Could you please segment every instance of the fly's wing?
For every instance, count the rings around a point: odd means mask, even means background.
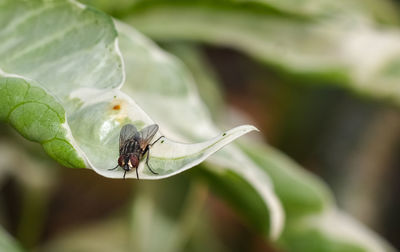
[[[127,141],[131,140],[138,132],[135,126],[131,124],[127,124],[123,126],[120,133],[119,145],[119,149],[121,150]]]
[[[158,131],[159,127],[157,124],[152,124],[154,125],[150,125],[144,128],[135,135],[135,140],[138,141],[139,144],[141,149],[144,150],[153,138],[157,131]]]

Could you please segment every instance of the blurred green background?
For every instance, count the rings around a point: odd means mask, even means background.
[[[196,80],[201,97],[211,110],[213,118],[223,127],[252,122],[260,130],[264,140],[325,181],[333,191],[339,207],[376,232],[398,250],[400,246],[400,204],[397,196],[400,192],[400,112],[399,62],[400,57],[400,1],[310,1],[205,1],[90,1],[86,2],[135,27],[185,63]],[[269,241],[253,221],[238,206],[234,206],[224,191],[213,186],[211,175],[202,165],[193,169],[161,181],[112,180],[102,177],[87,169],[67,169],[49,159],[43,151],[20,136],[8,124],[0,123],[0,220],[4,228],[27,250],[42,251],[302,251],[302,236],[294,237],[286,248]],[[334,245],[322,250],[317,241],[309,251],[363,251],[356,248]],[[370,42],[345,49],[337,43],[351,43],[359,38]],[[388,51],[383,50],[397,43],[399,47]],[[204,32],[205,27],[210,27],[210,33]],[[250,12],[254,20],[246,19]],[[248,215],[257,216],[256,212]]]

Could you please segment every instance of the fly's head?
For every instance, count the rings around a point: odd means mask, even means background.
[[[120,157],[118,159],[118,165],[124,169],[122,170],[129,171],[131,168],[129,158],[129,156],[127,155],[120,155]]]

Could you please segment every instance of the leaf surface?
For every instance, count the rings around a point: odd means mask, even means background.
[[[123,169],[107,170],[116,166],[119,155],[118,150],[119,132],[123,125],[133,123],[139,130],[148,125],[155,123],[131,97],[120,91],[125,79],[124,65],[118,45],[118,36],[112,18],[101,12],[73,1],[4,1],[0,5],[0,57],[4,60],[0,61],[0,119],[8,122],[26,138],[41,143],[49,155],[64,165],[71,167],[89,167],[105,177],[123,178]],[[157,179],[171,176],[194,166],[236,138],[255,129],[251,126],[242,126],[223,133],[218,132],[199,143],[185,144],[170,140],[174,135],[165,135],[166,139],[159,142],[151,148],[149,165],[159,173],[155,176],[145,167],[145,163],[142,159],[138,169],[140,179]],[[158,65],[147,65],[143,63],[136,66],[144,71],[156,68]],[[136,178],[135,172],[129,172],[126,177]],[[155,138],[165,133],[162,126]]]

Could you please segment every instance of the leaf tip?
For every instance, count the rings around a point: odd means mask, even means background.
[[[260,131],[260,130],[254,126],[252,125],[244,125],[240,127],[243,127],[243,130],[247,132],[246,133],[253,131],[261,132]]]

